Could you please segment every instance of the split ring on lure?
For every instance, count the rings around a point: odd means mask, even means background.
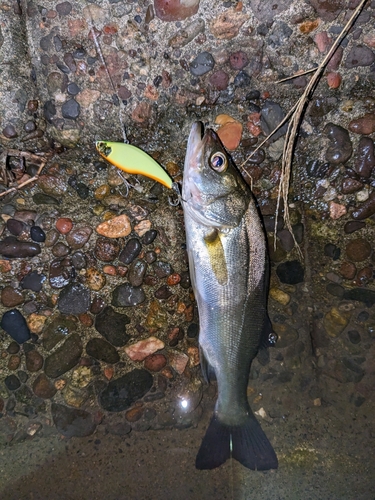
[[[168,188],[172,190],[173,181],[167,173],[152,157],[142,150],[132,145],[118,142],[100,141],[96,141],[96,148],[100,155],[118,168],[130,174],[140,174],[159,182]]]

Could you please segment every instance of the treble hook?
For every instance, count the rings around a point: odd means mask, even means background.
[[[177,182],[173,182],[171,188],[176,194],[176,199],[174,199],[174,197],[170,195],[168,197],[168,202],[170,206],[178,206],[183,200],[181,195],[180,188],[179,184]]]

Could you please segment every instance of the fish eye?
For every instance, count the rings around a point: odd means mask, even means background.
[[[223,172],[227,169],[228,165],[228,161],[226,156],[224,153],[220,152],[216,152],[211,156],[210,160],[210,164],[213,169],[218,172]]]

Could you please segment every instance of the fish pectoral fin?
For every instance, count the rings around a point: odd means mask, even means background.
[[[209,383],[216,380],[216,376],[214,368],[210,365],[204,353],[203,349],[200,345],[199,347],[200,363],[203,377],[206,383]]]
[[[204,236],[204,240],[205,244],[208,254],[212,270],[217,280],[220,285],[225,285],[228,280],[228,272],[227,265],[225,257],[224,248],[221,240],[220,233],[216,228],[212,228],[208,230]]]

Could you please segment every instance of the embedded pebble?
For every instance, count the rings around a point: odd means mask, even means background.
[[[205,31],[205,23],[203,19],[199,18],[178,31],[178,32],[169,39],[168,44],[170,46],[173,48],[181,48],[189,43],[201,33]]]
[[[51,287],[54,288],[59,289],[63,288],[68,285],[73,277],[73,271],[70,265],[64,261],[61,261],[60,259],[56,259],[51,262],[49,270],[49,282]]]
[[[277,266],[276,273],[282,283],[289,284],[296,284],[304,281],[304,270],[300,262],[296,260],[292,261],[287,261],[282,263]]]
[[[336,89],[341,85],[342,79],[340,73],[334,72],[329,72],[327,75],[327,83],[330,89]]]
[[[115,347],[108,342],[103,339],[99,338],[93,338],[87,343],[86,348],[86,353],[90,356],[98,360],[106,363],[113,364],[117,363],[121,359]]]
[[[352,212],[352,217],[355,219],[360,220],[368,218],[375,214],[375,192],[372,192],[369,197],[368,200],[363,203],[356,209]]]
[[[229,76],[224,70],[220,69],[210,75],[209,82],[213,88],[220,91],[226,89],[228,85],[229,81]]]
[[[17,137],[17,132],[15,128],[12,124],[7,124],[2,131],[2,133],[5,137],[9,139]]]
[[[21,383],[17,376],[13,374],[12,374],[4,378],[4,383],[6,387],[9,391],[14,391],[18,389],[21,385]]]
[[[189,360],[189,357],[185,354],[181,352],[170,352],[168,355],[169,364],[177,373],[181,375],[184,372]]]
[[[218,135],[225,148],[231,151],[235,150],[239,146],[242,136],[243,127],[241,123],[237,121],[232,121],[226,123],[217,130]]]
[[[140,237],[144,236],[144,234],[150,230],[151,226],[151,221],[149,220],[143,220],[138,223],[138,224],[134,226],[134,232]]]
[[[346,234],[350,234],[361,229],[366,226],[365,222],[357,221],[348,221],[344,226],[344,231]]]
[[[67,186],[66,181],[62,178],[56,176],[50,175],[45,175],[43,174],[39,176],[37,183],[40,188],[41,188],[44,193],[53,197],[60,198],[66,192]]]
[[[370,66],[375,60],[375,54],[369,47],[365,46],[353,46],[349,51],[344,64],[346,68],[350,69],[358,67]]]
[[[153,267],[154,271],[158,278],[164,278],[168,276],[173,273],[173,269],[171,265],[167,262],[163,261],[156,261],[153,265]]]
[[[21,344],[29,340],[31,336],[29,328],[25,319],[23,315],[16,309],[11,310],[7,311],[3,314],[0,325],[3,330],[7,333],[17,342]]]
[[[16,355],[11,355],[9,359],[7,367],[8,367],[8,369],[12,371],[17,370],[21,362],[21,360],[20,356]]]
[[[97,425],[93,416],[93,415],[85,410],[69,408],[61,404],[52,403],[51,407],[52,419],[59,433],[67,438],[76,437],[84,437],[93,434]]]
[[[158,299],[165,299],[169,298],[172,294],[172,292],[167,285],[162,285],[161,287],[154,292],[154,296]]]
[[[140,242],[137,238],[132,238],[127,241],[127,242],[125,246],[121,252],[119,256],[119,261],[125,264],[130,264],[139,254],[142,248],[142,246]]]
[[[250,86],[251,82],[251,78],[249,74],[244,70],[241,70],[235,77],[233,83],[235,87],[242,88],[247,88]]]
[[[96,228],[97,233],[103,236],[110,238],[118,238],[128,236],[132,230],[129,217],[125,214],[118,216],[113,218],[108,221],[103,222],[99,224]]]
[[[351,343],[357,345],[355,344],[359,344],[361,341],[361,337],[358,331],[354,330],[350,330],[349,332],[348,330],[348,337]]]
[[[354,166],[355,171],[361,176],[365,178],[369,178],[375,165],[374,143],[372,139],[368,137],[362,137],[359,142],[356,158]]]
[[[345,290],[344,297],[342,297],[346,300],[357,301],[362,302],[368,307],[372,307],[375,303],[375,290],[368,289],[364,288],[353,288]]]
[[[371,254],[372,249],[368,241],[360,238],[349,241],[349,242],[346,246],[346,252],[347,256],[351,261],[356,262],[360,262],[366,260]]]
[[[65,235],[71,231],[72,230],[73,224],[72,220],[69,218],[59,218],[56,222],[56,229],[60,232],[58,233],[63,234]]]
[[[283,249],[287,252],[290,252],[294,247],[294,240],[292,235],[288,229],[281,229],[277,234],[277,235],[280,240],[281,245]]]
[[[350,194],[354,193],[358,191],[363,187],[363,183],[358,180],[354,179],[350,177],[351,178],[346,178],[343,180],[342,187],[342,193],[345,194]]]
[[[239,70],[243,69],[243,68],[249,64],[249,59],[246,53],[240,50],[231,54],[229,58],[229,63],[232,69]]]
[[[248,20],[250,16],[234,8],[229,8],[212,20],[210,24],[210,31],[217,39],[222,40],[229,40],[233,38],[238,35],[240,29],[244,23]]]
[[[333,259],[333,260],[337,260],[340,258],[341,252],[340,248],[335,245],[336,244],[329,243],[324,246],[324,255],[325,255]]]
[[[272,287],[269,292],[270,297],[281,304],[285,306],[290,302],[290,295],[285,292],[281,289]]]
[[[67,256],[70,252],[70,248],[62,242],[58,242],[53,246],[52,251],[52,253],[54,256],[59,258]]]
[[[95,325],[96,330],[111,344],[117,347],[122,347],[127,343],[131,336],[126,333],[126,325],[130,323],[129,317],[124,314],[117,313],[111,306],[107,306],[96,316]]]
[[[0,299],[3,306],[8,307],[13,307],[23,303],[24,302],[24,298],[23,294],[19,291],[13,288],[12,286],[6,285],[1,291],[1,299]]]
[[[150,245],[154,241],[158,234],[157,230],[150,229],[143,235],[142,239],[142,243],[145,245]]]
[[[351,132],[359,134],[367,135],[371,134],[375,132],[375,113],[368,113],[363,116],[353,120],[350,122],[348,127]]]
[[[167,362],[166,358],[163,354],[159,353],[161,354],[152,354],[146,357],[144,361],[144,367],[150,371],[153,372],[157,372],[159,371],[166,366]]]
[[[86,274],[86,283],[88,287],[92,290],[97,291],[101,290],[106,283],[106,278],[104,274],[99,271],[99,270],[93,267],[91,267],[87,269]]]
[[[44,373],[40,373],[33,383],[33,391],[36,396],[45,399],[50,399],[56,394],[57,390],[52,382],[48,378]]]
[[[80,106],[78,102],[73,98],[67,101],[63,104],[61,108],[62,116],[65,118],[75,120],[80,114]]]
[[[279,104],[269,100],[266,100],[261,110],[261,123],[262,129],[267,137],[275,128],[276,128],[285,117],[285,113]],[[288,124],[286,123],[270,138],[270,142],[274,142],[286,133]]]
[[[59,311],[64,314],[80,314],[85,312],[89,310],[91,294],[89,289],[83,285],[78,283],[73,283],[67,285],[60,293],[57,304]]]
[[[345,205],[340,204],[332,201],[330,201],[329,206],[330,218],[334,219],[332,220],[336,220],[338,219],[347,213],[347,209],[346,209]]]
[[[25,356],[26,358],[26,367],[28,371],[32,372],[36,372],[40,370],[42,368],[44,360],[42,355],[37,351],[36,350],[32,350],[32,351],[27,352]]]
[[[88,226],[83,226],[79,227],[75,226],[66,236],[66,240],[68,244],[71,248],[75,250],[81,248],[86,244],[90,237],[92,233],[92,228]]]
[[[42,340],[44,348],[48,351],[52,350],[56,345],[64,339],[71,333],[77,330],[77,320],[73,317],[69,317],[60,314],[56,314],[43,330]]]
[[[47,247],[52,247],[58,241],[59,237],[59,233],[56,229],[52,229],[46,234],[45,245]]]
[[[345,289],[340,285],[336,283],[329,283],[326,287],[326,289],[328,293],[341,299],[343,298],[344,293]]]
[[[115,288],[112,293],[112,304],[116,307],[133,307],[145,301],[146,297],[144,290],[140,287],[134,287],[129,283],[125,283]]]
[[[130,284],[134,287],[138,287],[142,285],[145,274],[147,270],[147,263],[141,260],[136,260],[131,263],[127,275]]]
[[[8,230],[11,234],[15,236],[19,236],[26,228],[27,227],[25,223],[21,221],[14,219],[11,218],[7,220],[6,225]]]
[[[326,159],[331,165],[336,165],[347,162],[351,156],[353,151],[352,144],[347,130],[340,126],[332,123],[328,123],[324,128],[323,131],[327,136],[331,143],[327,149],[326,154]]]
[[[197,76],[201,76],[207,73],[213,69],[215,64],[215,61],[212,55],[208,52],[205,51],[198,54],[195,58],[190,64],[190,71],[192,75]]]
[[[46,279],[46,277],[44,274],[40,274],[36,271],[32,271],[23,278],[20,282],[20,286],[24,289],[28,289],[33,291],[38,292],[42,289],[43,284]]]
[[[134,361],[144,361],[147,356],[149,356],[159,350],[163,349],[166,345],[161,340],[152,336],[148,338],[140,341],[125,348],[125,351],[129,358]]]
[[[103,409],[114,412],[122,411],[130,407],[135,402],[143,397],[151,388],[153,384],[153,377],[147,370],[141,369],[134,369],[117,379],[110,381],[108,385],[101,393],[99,397],[99,401]]]
[[[81,338],[77,333],[73,333],[66,339],[64,343],[60,346],[49,356],[45,359],[44,370],[47,377],[56,378],[62,375],[74,367],[78,362],[82,354],[83,348]]]
[[[39,243],[40,242],[44,242],[46,238],[46,235],[42,228],[41,228],[38,226],[32,226],[30,229],[30,236],[32,240]]]
[[[41,253],[41,248],[39,244],[34,242],[21,241],[17,240],[14,236],[9,236],[0,241],[0,254],[5,257],[12,258],[22,258],[33,257]]]
[[[156,16],[160,19],[164,21],[180,21],[190,17],[197,13],[199,6],[200,0],[190,0],[188,3],[184,0],[154,0],[154,7]]]
[[[120,247],[119,242],[113,239],[103,237],[99,237],[96,242],[94,250],[95,256],[100,260],[104,262],[111,262],[116,259],[120,251]]]

